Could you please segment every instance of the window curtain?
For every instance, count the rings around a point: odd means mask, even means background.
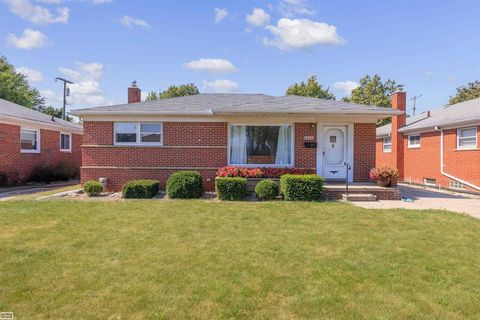
[[[291,164],[290,155],[291,157],[291,145],[290,141],[291,137],[291,126],[280,126],[279,129],[277,148],[275,164]]]
[[[231,157],[230,162],[233,164],[247,164],[247,137],[246,126],[232,126],[231,152]]]

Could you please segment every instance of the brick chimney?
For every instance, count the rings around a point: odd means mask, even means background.
[[[399,171],[399,181],[403,180],[404,176],[404,135],[397,130],[405,126],[406,122],[406,92],[403,92],[403,88],[399,86],[396,92],[393,93],[392,98],[392,109],[400,110],[404,112],[403,114],[394,116],[393,115],[391,125],[392,131],[391,135],[392,147],[392,158],[396,166]]]
[[[141,89],[137,87],[137,82],[134,80],[131,85],[132,86],[128,87],[128,103],[132,103],[141,102]]]

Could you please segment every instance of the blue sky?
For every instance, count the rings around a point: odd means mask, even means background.
[[[267,1],[215,1],[39,0],[0,0],[0,52],[22,72],[29,75],[32,82],[56,107],[60,107],[61,85],[52,80],[59,75],[75,80],[69,109],[114,103],[126,102],[126,87],[135,79],[144,92],[163,89],[172,84],[193,82],[204,92],[235,92],[283,95],[289,84],[314,75],[339,98],[346,95],[362,75],[378,73],[383,79],[391,78],[404,85],[409,96],[423,94],[417,103],[417,110],[422,111],[445,104],[458,86],[480,78],[480,1],[473,0],[439,1],[396,1],[350,0],[338,1],[277,0]]]

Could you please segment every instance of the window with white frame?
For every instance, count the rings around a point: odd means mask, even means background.
[[[470,128],[465,128],[457,129],[457,148],[460,149],[473,149],[477,148],[477,129],[476,127],[472,127]]]
[[[72,150],[71,145],[71,134],[69,133],[60,133],[60,150],[64,152],[69,152]]]
[[[138,122],[116,122],[114,126],[114,140],[115,144],[120,145],[162,145],[163,141],[163,128],[162,123]]]
[[[288,166],[293,164],[293,130],[291,125],[230,125],[230,137],[229,142],[230,148],[229,152],[230,158],[230,164],[235,165],[250,165],[273,166]]]
[[[387,137],[383,139],[383,152],[387,152],[387,153],[392,151],[392,146],[391,137]]]
[[[20,134],[20,138],[21,152],[27,153],[30,152],[40,152],[39,135],[39,130],[23,129],[22,127]]]
[[[418,135],[409,135],[408,138],[408,148],[419,148],[420,146],[420,134],[416,134]]]

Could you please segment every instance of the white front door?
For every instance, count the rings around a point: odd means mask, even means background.
[[[323,177],[327,179],[338,180],[346,180],[346,170],[345,163],[347,160],[347,126],[325,126],[323,129],[322,153],[323,157]]]

